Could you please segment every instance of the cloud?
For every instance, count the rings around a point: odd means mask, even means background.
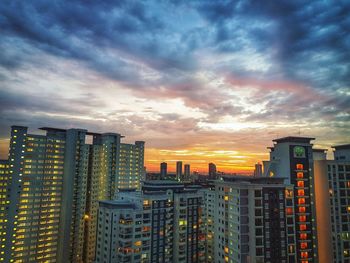
[[[13,124],[21,124],[31,126],[81,127],[99,131],[114,131],[129,135],[130,139],[142,139],[148,141],[148,147],[158,150],[165,147],[173,149],[193,148],[207,144],[214,151],[223,148],[236,147],[234,140],[243,145],[238,150],[246,152],[248,147],[260,154],[272,138],[289,132],[296,133],[301,129],[320,137],[321,142],[346,142],[350,139],[347,131],[349,127],[350,106],[350,4],[346,1],[331,2],[327,1],[229,1],[76,1],[5,1],[0,2],[0,26],[2,30],[0,41],[0,119],[2,128],[1,139],[9,135],[3,131]]]

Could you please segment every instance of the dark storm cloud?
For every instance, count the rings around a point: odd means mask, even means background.
[[[0,5],[0,23],[4,36],[18,37],[51,54],[85,62],[88,66],[110,78],[122,81],[137,86],[138,72],[134,67],[117,55],[112,57],[103,50],[110,48],[130,56],[139,57],[145,63],[157,69],[176,68],[185,69],[192,66],[191,60],[186,62],[187,54],[181,54],[181,50],[170,45],[164,46],[162,33],[168,34],[162,31],[164,25],[156,13],[149,12],[145,3],[137,1],[104,1],[100,2],[86,1],[56,1],[52,2],[42,1],[29,2],[25,1],[3,1]],[[7,65],[8,61],[5,56],[0,63]]]
[[[218,36],[217,40],[219,44],[226,41],[232,32],[226,32],[227,25],[234,21],[241,21],[235,27],[236,32],[243,28],[247,38],[253,40],[255,47],[266,51],[277,48],[276,58],[281,67],[285,78],[293,80],[300,80],[313,85],[317,88],[327,88],[335,86],[334,79],[342,85],[349,86],[350,66],[350,1],[287,1],[221,1],[201,3],[197,5],[202,15],[217,26]],[[255,28],[254,21],[270,21],[275,23],[275,27],[261,28]],[[220,50],[230,49],[227,42]],[[317,68],[323,69],[328,72],[317,73]],[[237,38],[230,38],[233,46]],[[325,78],[319,75],[326,75]]]

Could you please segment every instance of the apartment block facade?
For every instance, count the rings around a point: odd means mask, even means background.
[[[273,141],[274,143],[273,147],[269,147],[270,151],[270,160],[264,163],[264,170],[265,176],[269,177],[284,178],[284,183],[293,185],[294,199],[295,227],[296,231],[296,242],[297,262],[303,263],[318,262],[318,254],[317,227],[315,193],[314,162],[312,146],[311,142],[315,138],[299,137],[284,137]]]
[[[9,152],[9,160],[1,162],[0,175],[1,191],[7,193],[0,197],[5,199],[1,203],[0,211],[4,211],[1,215],[0,227],[2,231],[0,262],[92,262],[95,254],[94,248],[95,240],[98,199],[109,199],[113,197],[116,190],[121,187],[119,169],[130,166],[133,171],[132,183],[126,186],[138,186],[135,182],[140,175],[138,167],[143,167],[143,142],[136,143],[134,149],[140,152],[132,155],[132,160],[125,165],[120,150],[124,148],[120,142],[122,136],[118,134],[104,134],[92,133],[82,129],[72,129],[40,128],[47,134],[28,134],[28,127],[12,126]],[[92,142],[87,142],[87,137],[91,137]]]
[[[296,256],[293,190],[292,186],[283,185],[283,179],[273,178],[265,178],[237,177],[223,177],[223,179],[215,182],[215,215],[214,219],[215,223],[214,238],[214,262],[222,263],[227,262],[231,263],[266,262],[274,263],[291,262],[296,262]]]
[[[172,181],[146,181],[141,192],[131,191],[119,191],[115,201],[101,201],[98,222],[96,263],[105,262],[184,262],[205,262],[205,234],[202,221],[203,195],[195,188],[185,188],[182,184]]]

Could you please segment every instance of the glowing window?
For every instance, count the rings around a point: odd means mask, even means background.
[[[302,206],[304,207],[299,207],[298,209],[299,213],[305,213],[306,211],[306,207]]]
[[[306,259],[308,258],[308,252],[301,252],[301,258]]]
[[[301,172],[298,172],[297,174],[297,178],[302,179],[304,176],[305,175]]]
[[[301,249],[307,249],[308,245],[306,242],[302,242],[300,245]]]
[[[299,227],[300,231],[306,231],[307,228],[306,224],[301,224]]]
[[[298,204],[300,205],[301,204],[305,204],[305,198],[298,198]]]
[[[285,192],[286,198],[292,198],[293,196],[293,191],[291,190],[286,189]]]
[[[305,194],[304,190],[298,190],[297,194],[298,192],[298,196],[304,196]]]
[[[298,181],[297,184],[298,187],[304,187],[304,181]]]
[[[304,169],[303,164],[296,164],[296,169],[299,170],[303,170]]]
[[[225,247],[224,250],[225,253],[228,253],[229,251],[228,247]]]
[[[301,233],[300,235],[300,239],[305,240],[307,239],[307,234],[305,233]]]
[[[306,216],[299,216],[299,221],[302,222],[306,222]]]
[[[293,209],[289,207],[287,208],[286,209],[286,214],[288,215],[292,215],[293,213]]]

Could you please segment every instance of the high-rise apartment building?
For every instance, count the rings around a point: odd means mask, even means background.
[[[118,262],[205,262],[205,236],[202,218],[203,196],[197,188],[187,188],[177,182],[164,180],[146,182],[141,192],[131,191],[122,191],[117,194],[117,201],[101,201],[98,222],[96,263],[107,262],[111,263]]]
[[[3,185],[2,190],[7,192],[5,203],[1,203],[0,211],[6,211],[1,226],[3,236],[2,241],[0,262],[92,262],[94,254],[97,208],[99,199],[111,199],[118,188],[123,188],[124,178],[129,178],[131,182],[124,187],[137,186],[135,178],[139,177],[138,166],[143,167],[143,142],[137,143],[132,151],[139,150],[138,154],[132,153],[125,159],[120,152],[123,147],[120,142],[121,136],[117,134],[104,134],[92,133],[82,129],[72,129],[40,128],[47,133],[44,135],[28,134],[27,127],[13,126],[11,132],[7,175],[1,176]],[[132,177],[129,173],[123,174],[124,170],[128,171],[134,169]],[[87,143],[87,136],[92,136],[92,144]],[[124,161],[130,161],[127,165]]]
[[[314,167],[312,146],[311,141],[315,138],[297,137],[287,137],[274,140],[274,146],[270,148],[270,161],[264,163],[265,176],[271,177],[284,178],[285,184],[292,184],[294,188],[294,208],[295,216],[296,238],[296,242],[297,262],[303,263],[318,262],[317,236],[315,194],[314,171]]]
[[[334,146],[334,161],[327,162],[327,169],[329,185],[331,214],[332,234],[333,256],[335,263],[342,262],[350,262],[350,189],[350,144],[342,145]]]
[[[203,216],[204,232],[206,233],[205,250],[206,255],[205,260],[206,258],[205,262],[211,263],[213,262],[214,263],[214,247],[215,249],[214,242],[215,220],[214,221],[215,215],[215,198],[216,194],[214,185],[207,185],[200,190],[203,194],[204,201],[203,208]]]
[[[216,165],[213,163],[209,163],[208,166],[208,179],[209,179],[213,180],[217,178],[217,172]]]
[[[181,181],[183,180],[182,166],[182,162],[181,161],[177,161],[176,164],[176,180]]]
[[[4,247],[6,242],[7,226],[7,212],[10,204],[10,200],[9,195],[10,187],[9,164],[8,160],[0,160],[0,247],[3,248]],[[0,253],[0,262],[4,262],[4,255],[5,251],[2,249],[0,251],[4,253]]]
[[[118,176],[116,179],[118,189],[124,189],[133,188],[140,189],[140,181],[143,176],[144,172],[144,141],[136,141],[135,144],[129,144],[121,143],[120,147],[119,168]]]
[[[162,162],[160,165],[160,179],[162,179],[163,180],[167,178],[167,164],[166,162]]]
[[[293,187],[283,184],[283,178],[277,178],[233,176],[234,177],[223,177],[223,179],[215,181],[215,198],[214,207],[215,211],[214,220],[214,260],[210,262],[222,263],[227,262],[239,263],[244,262],[262,262],[279,263],[296,262],[296,254],[294,212]]]

